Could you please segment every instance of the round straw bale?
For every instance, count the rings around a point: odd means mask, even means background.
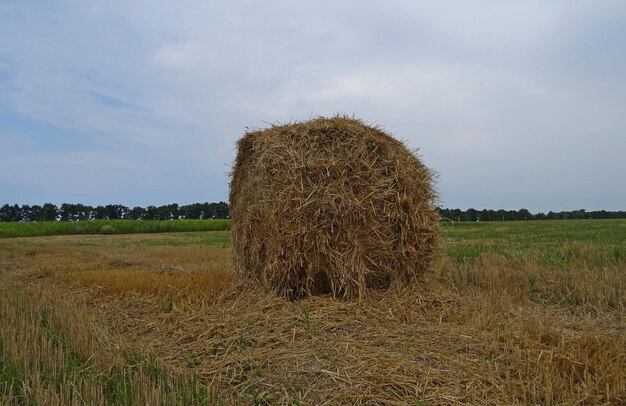
[[[248,132],[238,141],[238,151],[230,181],[230,206],[234,269],[240,275],[260,282],[278,295],[294,299],[310,294],[331,294],[337,297],[361,299],[367,290],[411,283],[433,266],[439,240],[439,218],[434,203],[437,195],[433,189],[433,173],[403,144],[378,128],[366,125],[360,120],[341,117],[317,119]]]

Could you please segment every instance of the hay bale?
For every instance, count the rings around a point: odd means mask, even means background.
[[[230,182],[230,206],[234,269],[239,275],[259,281],[280,296],[296,298],[309,294],[328,294],[348,298],[362,298],[367,290],[411,283],[432,266],[439,242],[439,218],[434,204],[433,173],[402,143],[377,128],[365,125],[361,120],[334,117],[278,126],[246,133],[238,142],[238,151]]]

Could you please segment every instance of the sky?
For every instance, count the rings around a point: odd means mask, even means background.
[[[0,0],[0,204],[76,203],[139,206],[228,200],[228,176],[236,153],[235,144],[247,129],[344,113],[380,126],[419,152],[424,163],[438,173],[439,205],[450,208],[555,210],[626,210],[626,1],[482,1],[289,1],[37,0]]]

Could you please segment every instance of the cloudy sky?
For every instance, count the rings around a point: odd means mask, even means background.
[[[72,203],[142,205],[227,200],[228,173],[235,154],[234,143],[246,129],[342,112],[380,125],[419,150],[425,163],[439,173],[438,189],[443,207],[547,210],[593,209],[626,210],[626,3],[622,1],[328,1],[258,1],[0,0],[0,204]]]

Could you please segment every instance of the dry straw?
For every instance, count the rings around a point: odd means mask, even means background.
[[[240,275],[260,282],[280,296],[293,299],[312,294],[329,294],[350,299],[363,297],[367,290],[405,285],[414,282],[433,265],[439,241],[438,215],[434,206],[433,173],[403,144],[378,128],[366,125],[362,121],[343,117],[333,117],[277,126],[247,133],[238,142],[238,150],[230,186],[230,202],[234,268]]]

